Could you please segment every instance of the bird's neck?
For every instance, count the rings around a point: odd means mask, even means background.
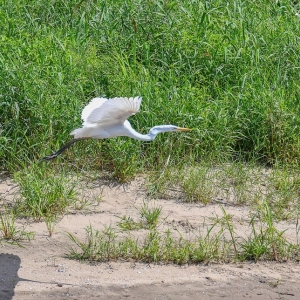
[[[132,130],[128,133],[126,134],[130,137],[141,141],[151,141],[156,137],[150,134],[151,133],[145,134],[141,134],[133,129],[130,129]]]
[[[131,127],[131,125],[127,119],[124,123],[125,131],[125,135],[134,139],[136,139],[142,141],[152,141],[155,137],[156,135],[151,134],[151,129],[148,134],[142,134],[138,132]]]

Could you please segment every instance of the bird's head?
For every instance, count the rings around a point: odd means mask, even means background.
[[[172,125],[157,125],[159,126],[154,126],[154,127],[150,129],[149,134],[155,136],[160,133],[167,132],[184,131],[191,131],[192,129],[180,127]]]

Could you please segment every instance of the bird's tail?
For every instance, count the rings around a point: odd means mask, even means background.
[[[83,128],[78,128],[74,130],[69,134],[72,135],[75,137],[73,138],[77,138],[75,136],[80,134],[81,133]]]
[[[53,153],[42,158],[41,161],[48,161],[53,159],[57,157],[58,156],[68,148],[74,143],[80,140],[85,139],[87,138],[80,138],[78,139],[73,139],[70,141],[57,151]]]
[[[85,126],[87,127],[79,128],[78,128],[74,130],[69,134],[74,136],[72,137],[75,139],[80,139],[89,137],[93,136],[93,134],[94,126]]]

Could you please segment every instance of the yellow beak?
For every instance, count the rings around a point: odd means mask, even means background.
[[[191,131],[193,130],[189,128],[185,128],[179,127],[176,129],[179,131]]]

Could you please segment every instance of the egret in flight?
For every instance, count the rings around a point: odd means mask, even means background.
[[[51,160],[55,158],[74,143],[79,140],[92,138],[97,139],[113,138],[119,136],[125,136],[142,141],[153,141],[158,133],[177,131],[189,131],[192,129],[179,127],[172,125],[160,125],[152,127],[147,134],[140,134],[132,128],[130,123],[127,119],[139,111],[142,99],[141,97],[132,97],[128,98],[124,97],[119,97],[110,99],[102,98],[93,98],[88,105],[83,109],[81,117],[83,121],[83,125],[82,128],[75,129],[69,134],[75,137],[56,152],[42,158],[42,160]]]

